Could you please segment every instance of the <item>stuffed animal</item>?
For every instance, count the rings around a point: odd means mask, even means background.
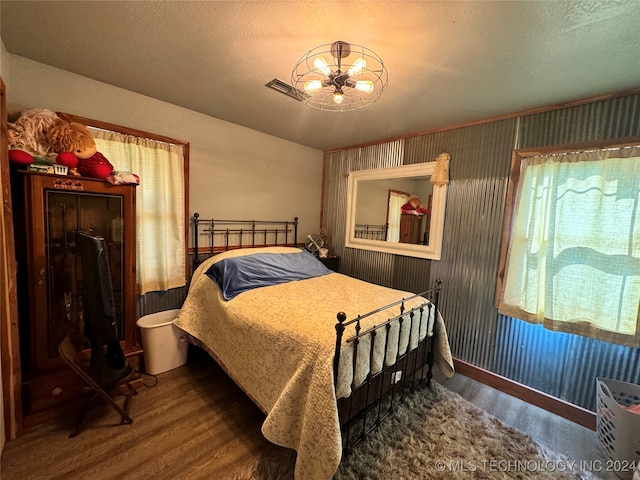
[[[67,166],[72,174],[104,179],[113,173],[114,167],[103,155],[96,151],[96,146],[93,137],[87,127],[77,122],[69,122],[59,117],[52,111],[45,109],[33,109],[24,111],[16,121],[8,124],[9,158],[11,162],[22,165],[28,165],[35,162],[49,164],[55,163]]]
[[[47,139],[48,132],[53,128],[66,122],[51,111],[46,109],[31,109],[23,111],[18,119],[12,123],[8,123],[7,134],[9,146],[9,158],[12,162],[24,165],[34,163],[36,157],[46,162],[53,163],[54,152]]]
[[[77,160],[76,165],[71,168],[76,168],[79,175],[88,177],[104,179],[113,173],[114,167],[101,153],[97,152],[95,142],[92,135],[85,125],[75,122],[66,122],[63,124],[57,125],[50,129],[47,136],[48,142],[56,152],[60,152],[57,159],[58,163],[65,161],[60,157],[66,152],[72,153]]]
[[[411,195],[408,200],[405,204],[401,206],[401,213],[406,214],[420,215],[425,214],[431,214],[430,210],[424,208],[421,199],[415,195]]]
[[[96,151],[95,141],[86,126],[76,122],[63,122],[56,125],[47,132],[46,140],[49,146],[57,153],[64,152],[70,152],[79,159],[91,157]]]
[[[78,158],[78,165],[77,169],[80,175],[95,178],[105,179],[114,173],[114,166],[99,152],[95,152],[93,155],[87,158]]]

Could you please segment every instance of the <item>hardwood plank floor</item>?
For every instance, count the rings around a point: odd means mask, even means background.
[[[6,444],[0,463],[2,480],[87,479],[212,479],[221,480],[233,478],[237,471],[280,449],[269,442],[261,435],[260,428],[264,415],[231,381],[212,359],[199,349],[191,348],[187,365],[158,376],[158,386],[141,388],[138,395],[133,398],[130,412],[134,420],[132,425],[113,425],[119,421],[117,413],[108,407],[97,404],[85,420],[83,431],[75,438],[67,438],[74,425],[75,417],[39,426]],[[592,460],[599,457],[594,432],[458,374],[451,380],[436,374],[435,380],[512,426],[530,435],[542,444],[575,460]]]
[[[108,406],[98,403],[85,420],[83,431],[75,438],[68,438],[76,418],[38,426],[17,439],[6,444],[1,461],[2,480],[77,479],[138,479],[143,478],[166,479],[220,479],[233,478],[235,469],[255,460],[270,450],[279,449],[261,436],[260,428],[265,416],[231,381],[215,362],[201,351],[193,349],[186,366],[158,375],[158,384],[154,387],[142,387],[132,401],[130,413],[134,421],[132,425],[117,425],[120,416]]]

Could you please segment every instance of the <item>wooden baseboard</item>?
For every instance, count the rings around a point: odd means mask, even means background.
[[[456,372],[471,378],[524,401],[567,419],[592,430],[596,430],[596,414],[591,411],[570,403],[504,377],[466,362],[458,359],[454,359],[454,364]]]

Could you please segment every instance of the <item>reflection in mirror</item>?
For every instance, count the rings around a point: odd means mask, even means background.
[[[425,163],[391,168],[352,172],[349,176],[348,197],[348,205],[346,246],[424,258],[440,259],[446,192],[446,186],[435,186],[429,181],[436,162]]]
[[[397,178],[363,181],[359,183],[355,214],[356,214],[354,237],[359,238],[396,242],[428,245],[428,238],[431,213],[430,209],[433,187],[426,175],[421,177]],[[422,199],[427,199],[426,205]]]

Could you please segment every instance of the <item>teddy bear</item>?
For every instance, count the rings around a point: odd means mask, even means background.
[[[85,125],[75,122],[66,122],[54,126],[47,132],[47,141],[54,151],[59,152],[56,162],[66,165],[64,158],[58,158],[69,152],[77,159],[76,163],[73,167],[69,166],[76,169],[79,175],[88,177],[104,179],[111,175],[114,171],[114,167],[104,155],[97,151],[96,145],[92,135]]]

